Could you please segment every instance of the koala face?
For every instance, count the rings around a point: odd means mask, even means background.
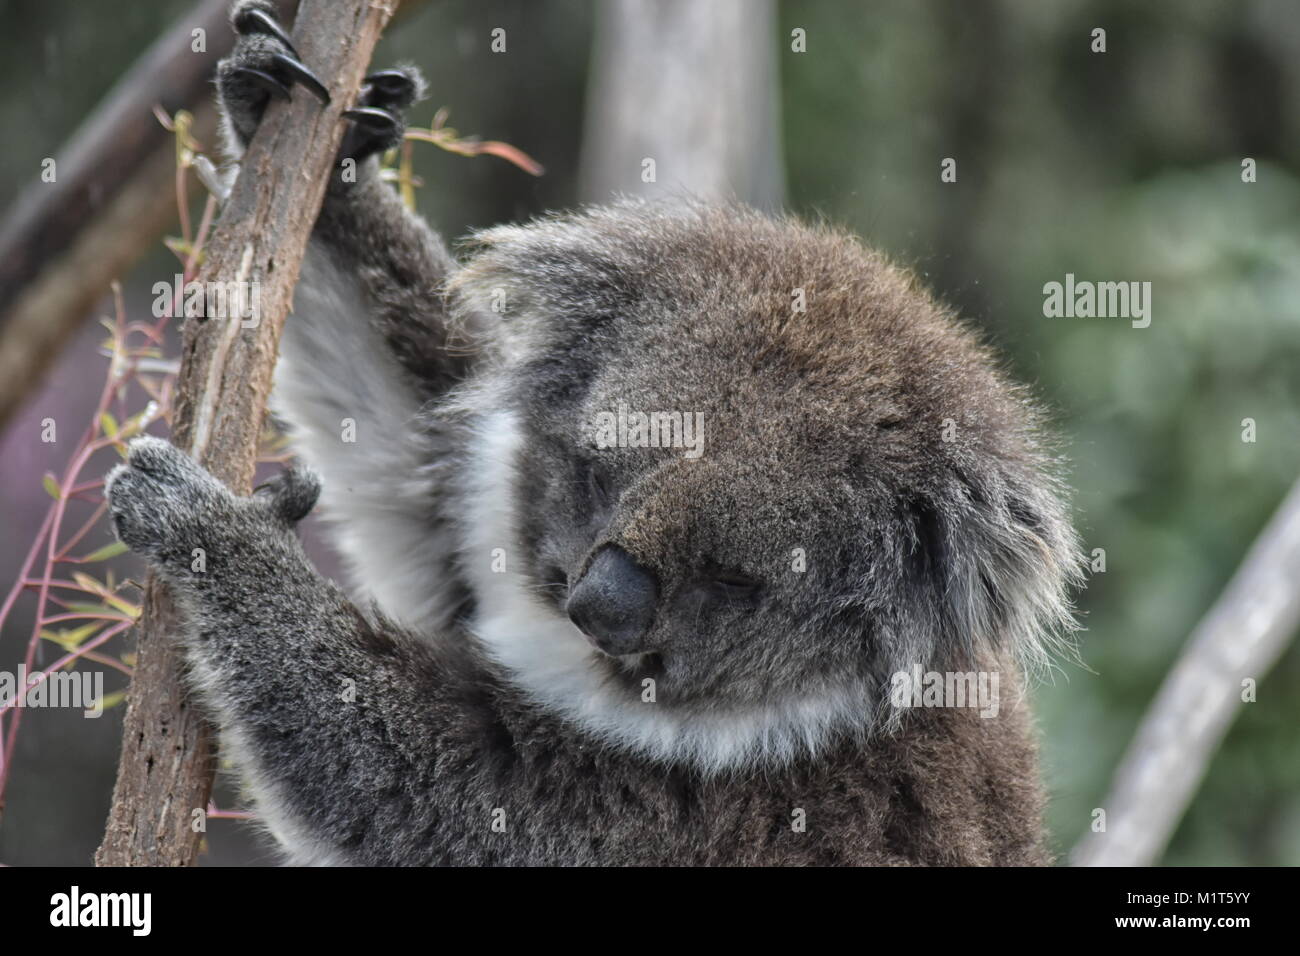
[[[586,634],[609,676],[638,691],[646,677],[655,679],[660,702],[734,706],[850,676],[865,676],[866,637],[860,623],[846,619],[833,626],[825,589],[852,588],[848,559],[834,533],[837,516],[855,513],[855,492],[844,476],[810,469],[802,442],[769,449],[758,458],[739,448],[710,448],[709,424],[717,409],[687,409],[704,423],[705,449],[699,459],[686,458],[684,448],[601,447],[590,437],[596,428],[582,426],[605,414],[603,375],[588,398],[571,410],[574,426],[566,432],[531,432],[519,464],[520,500],[536,500],[519,526],[529,576],[553,613],[567,617]],[[811,480],[820,487],[817,502],[809,501],[803,484]]]
[[[546,613],[587,635],[588,666],[632,695],[653,678],[659,702],[709,713],[765,701],[825,697],[828,688],[879,689],[892,673],[914,666],[963,665],[986,653],[1034,650],[1041,635],[1069,623],[1063,588],[1075,576],[1076,549],[1047,457],[1039,448],[1033,408],[999,375],[985,349],[901,272],[845,236],[738,212],[630,206],[532,226],[491,231],[456,285],[466,309],[505,296],[497,393],[521,423],[512,497],[525,574]]]
[[[862,615],[838,610],[831,594],[851,595],[863,573],[846,543],[861,534],[868,504],[849,470],[822,443],[826,435],[799,400],[760,401],[768,385],[751,379],[752,396],[668,387],[688,374],[703,382],[717,379],[690,368],[689,344],[685,362],[673,363],[683,377],[654,372],[654,361],[632,369],[612,358],[583,391],[521,397],[520,407],[547,409],[531,417],[519,467],[520,500],[532,502],[519,526],[531,581],[555,613],[573,620],[599,651],[599,665],[631,689],[654,677],[661,702],[739,705],[848,678],[865,678],[871,659]],[[691,446],[643,446],[631,432],[639,415],[666,415],[669,422],[690,421]]]

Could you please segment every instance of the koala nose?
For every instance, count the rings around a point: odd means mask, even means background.
[[[581,578],[572,588],[566,606],[567,613],[575,625],[601,650],[614,656],[639,652],[655,613],[657,590],[654,578],[623,549],[615,545],[607,545],[597,553]]]

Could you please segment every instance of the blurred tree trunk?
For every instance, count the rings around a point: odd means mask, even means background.
[[[783,201],[784,177],[780,144],[776,21],[774,0],[610,0],[598,6],[579,187],[585,201],[604,202],[615,192],[654,197],[687,191],[708,198],[736,198],[764,208],[778,209]],[[643,182],[643,160],[654,160],[656,182]]]

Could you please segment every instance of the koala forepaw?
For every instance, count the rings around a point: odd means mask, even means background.
[[[186,549],[197,544],[205,524],[220,522],[222,513],[233,509],[235,498],[229,491],[187,455],[165,440],[146,436],[131,441],[126,462],[113,470],[106,478],[105,496],[118,537],[134,551],[156,559],[168,548]]]
[[[405,109],[426,95],[426,84],[421,73],[415,66],[407,66],[379,71],[365,77],[356,106],[343,112],[343,116],[354,124],[345,136],[340,151],[340,157],[359,160],[399,145],[405,130]]]
[[[274,6],[264,0],[241,0],[232,10],[231,22],[238,35],[234,50],[218,64],[217,81],[223,107],[231,126],[244,146],[251,139],[271,98],[288,99],[295,84],[301,85],[323,103],[329,104],[330,96],[326,85],[303,64],[287,33],[276,20]]]
[[[105,494],[117,535],[126,545],[162,568],[189,565],[194,548],[201,548],[212,557],[251,554],[259,542],[274,542],[312,509],[320,492],[320,481],[313,471],[300,467],[292,467],[259,487],[252,499],[237,497],[189,456],[163,439],[141,436],[130,443],[126,463],[115,468],[106,479]]]

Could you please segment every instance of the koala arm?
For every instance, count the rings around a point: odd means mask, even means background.
[[[456,669],[429,646],[388,623],[366,617],[311,567],[292,530],[292,524],[312,507],[319,485],[311,474],[291,470],[251,498],[237,498],[186,455],[163,440],[145,437],[132,443],[127,461],[110,475],[106,492],[117,535],[167,580],[187,624],[179,634],[196,693],[221,725],[224,740],[247,779],[261,815],[297,863],[401,864],[437,862],[439,818],[469,790],[442,746],[463,754],[476,745],[454,732]]]
[[[456,268],[441,239],[380,176],[379,155],[402,141],[405,108],[423,95],[424,81],[414,68],[370,73],[346,118],[349,124],[306,255],[280,349],[272,407],[291,429],[297,453],[326,479],[322,512],[328,517],[349,516],[335,536],[357,583],[403,623],[429,633],[449,623],[460,596],[432,589],[412,606],[409,588],[396,586],[399,571],[421,561],[432,567],[454,550],[443,529],[393,507],[395,502],[425,499],[430,490],[416,486],[427,464],[440,458],[437,440],[420,424],[420,410],[465,377],[474,353],[469,336],[452,332],[442,288]],[[270,98],[313,94],[323,88],[298,57],[266,0],[241,0],[231,11],[238,42],[217,69],[218,98],[229,151],[236,159],[255,132]]]
[[[303,274],[307,309],[298,303],[290,330],[300,326],[309,334],[297,338],[330,340],[330,344],[357,347],[376,345],[399,370],[404,388],[417,403],[439,394],[465,373],[464,350],[448,350],[448,328],[441,288],[456,267],[441,240],[418,215],[407,209],[393,188],[381,180],[378,157],[403,141],[406,108],[424,96],[425,82],[417,69],[406,67],[375,72],[366,77],[355,104],[343,114],[348,123],[312,238],[311,261]],[[241,0],[233,7],[231,20],[238,37],[232,52],[217,65],[217,92],[228,154],[237,160],[256,131],[270,99],[309,94],[328,99],[325,87],[299,59],[268,0]],[[349,372],[343,379],[331,377],[328,384],[338,386],[356,377],[355,351],[322,371]],[[301,344],[287,338],[286,350]],[[308,365],[320,356],[307,352]],[[374,399],[374,394],[363,392],[356,397]]]

